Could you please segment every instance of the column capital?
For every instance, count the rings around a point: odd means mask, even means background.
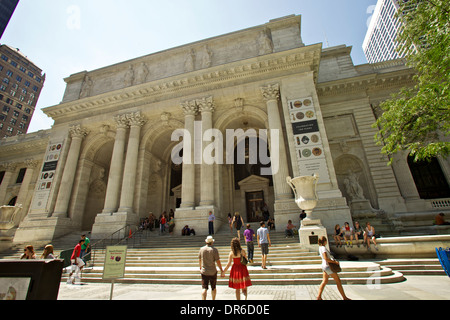
[[[69,133],[72,138],[79,138],[83,139],[89,132],[86,128],[81,127],[81,125],[74,125],[76,126],[71,126],[69,129]]]
[[[206,97],[199,99],[197,99],[196,102],[198,106],[198,108],[201,113],[207,112],[211,112],[212,114],[215,110],[215,106],[214,104],[213,97],[211,96],[207,97]]]
[[[27,168],[34,169],[36,168],[39,162],[40,161],[30,159],[26,159],[28,160],[25,160],[25,164]]]
[[[273,84],[271,84],[265,87],[262,87],[260,88],[264,99],[267,101],[274,100],[278,100],[280,96],[279,88],[279,84],[277,83]]]
[[[114,120],[118,129],[121,128],[125,129],[129,126],[129,122],[126,114],[122,114],[114,117]]]
[[[129,122],[130,127],[131,126],[135,126],[142,127],[147,121],[145,117],[139,112],[137,112],[135,113],[127,114],[126,116]]]
[[[194,100],[190,100],[192,101],[186,101],[182,103],[181,102],[181,106],[185,115],[185,116],[192,115],[196,115],[198,111],[198,107],[196,101]]]
[[[0,163],[0,168],[2,168],[6,171],[8,172],[12,172],[16,170],[17,164],[15,163],[9,162],[5,162],[1,164]]]

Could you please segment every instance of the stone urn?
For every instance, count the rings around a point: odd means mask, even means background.
[[[308,220],[313,220],[312,210],[316,207],[318,199],[316,192],[316,187],[319,177],[316,173],[312,176],[301,176],[293,178],[292,179],[289,175],[286,179],[287,182],[292,189],[295,195],[295,201],[298,207],[306,212],[307,215],[305,219]]]
[[[327,238],[327,234],[326,230],[321,223],[320,219],[313,217],[312,213],[318,202],[318,197],[316,193],[316,188],[319,178],[317,174],[312,175],[314,176],[303,176],[292,178],[287,176],[286,181],[292,189],[295,195],[295,201],[299,208],[305,211],[307,215],[305,219],[302,220],[300,229],[299,230],[299,238],[301,247],[311,250],[318,250],[318,239],[323,236]]]
[[[5,206],[7,205],[0,206],[0,230],[6,230],[10,229],[15,226],[14,225],[14,219],[18,211],[22,209],[22,205],[18,204],[20,205],[12,206]]]

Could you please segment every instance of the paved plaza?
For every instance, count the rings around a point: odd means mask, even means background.
[[[405,281],[398,283],[374,285],[344,285],[344,289],[348,297],[354,300],[450,300],[450,278],[446,276],[407,276]],[[127,284],[115,283],[113,288],[113,300],[201,300],[201,285],[199,279],[199,285],[163,285],[141,284]],[[248,300],[254,301],[287,300],[315,300],[319,285],[255,285],[248,289]],[[69,285],[63,282],[60,286],[58,300],[110,300],[111,283],[86,283],[79,285]],[[235,290],[225,285],[217,285],[217,300],[235,300]],[[323,296],[323,300],[342,300],[335,284],[327,284]],[[208,301],[212,295],[208,291]]]

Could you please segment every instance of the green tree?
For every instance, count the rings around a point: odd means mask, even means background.
[[[414,0],[404,1],[400,0],[400,8],[396,16],[403,22],[397,38],[400,52],[405,52],[406,63],[417,72],[414,79],[416,84],[413,88],[405,88],[380,105],[384,113],[377,120],[373,127],[378,126],[379,131],[375,137],[378,144],[383,146],[381,151],[390,157],[400,150],[410,150],[416,161],[421,160],[428,160],[439,155],[446,157],[450,154],[449,130],[450,122],[450,98],[449,94],[450,64],[450,21],[449,17],[450,5],[449,0]]]

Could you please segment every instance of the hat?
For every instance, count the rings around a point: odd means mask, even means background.
[[[207,236],[207,238],[205,240],[206,243],[213,243],[215,241],[212,236]]]

